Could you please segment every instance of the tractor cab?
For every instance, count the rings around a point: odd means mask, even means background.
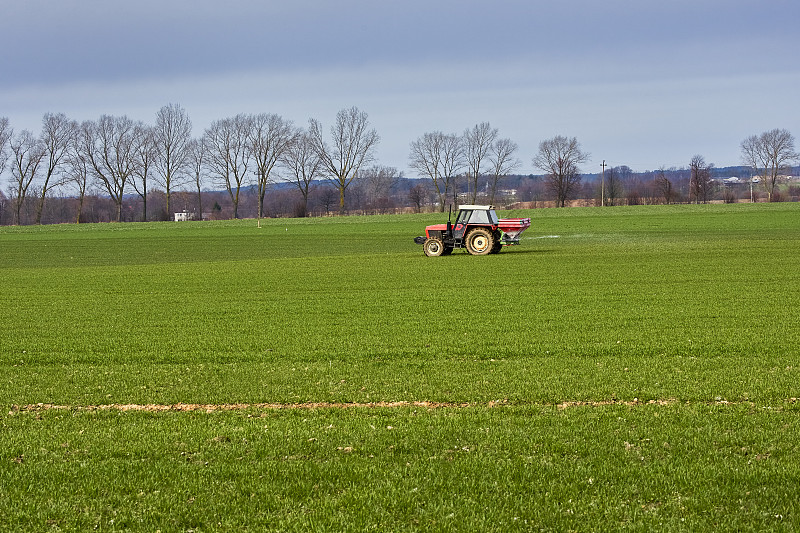
[[[493,207],[491,206],[467,205],[460,206],[460,210],[456,222],[459,223],[485,224],[496,225],[499,223],[499,219]]]
[[[477,225],[490,226],[497,226],[499,220],[493,207],[492,206],[472,205],[461,205],[456,221],[451,233],[454,238],[462,240],[469,227]]]

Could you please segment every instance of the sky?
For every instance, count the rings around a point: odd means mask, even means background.
[[[740,164],[740,143],[745,137],[780,127],[800,136],[800,3],[795,0],[556,0],[385,0],[0,0],[0,117],[8,117],[13,128],[39,132],[44,113],[63,113],[77,120],[96,119],[103,114],[123,115],[152,124],[160,107],[174,102],[185,108],[193,123],[193,135],[200,136],[213,121],[244,113],[275,113],[305,128],[312,117],[328,129],[340,109],[355,106],[366,112],[381,138],[376,154],[378,163],[395,167],[414,178],[408,163],[409,144],[427,132],[457,133],[485,121],[519,145],[520,173],[541,173],[531,164],[541,141],[560,135],[575,137],[591,156],[581,171],[597,173],[602,165],[627,165],[637,171],[686,166],[695,153],[719,167]]]

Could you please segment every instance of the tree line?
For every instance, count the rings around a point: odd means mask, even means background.
[[[327,136],[318,120],[310,119],[308,129],[299,128],[277,114],[242,114],[215,121],[197,138],[192,138],[192,125],[186,110],[176,103],[160,108],[152,126],[123,116],[102,115],[99,119],[78,122],[61,113],[48,113],[43,117],[41,134],[37,135],[28,130],[14,132],[7,118],[0,119],[0,171],[8,174],[8,199],[14,224],[22,224],[22,207],[35,198],[35,212],[32,223],[41,224],[45,202],[54,189],[68,189],[77,200],[76,222],[80,222],[86,196],[92,189],[100,189],[115,204],[115,220],[123,221],[123,205],[133,193],[141,199],[141,220],[149,220],[147,202],[155,186],[163,192],[167,214],[172,211],[172,197],[177,192],[192,190],[197,194],[197,211],[203,213],[204,189],[209,185],[227,190],[233,218],[238,218],[240,203],[247,188],[255,187],[258,204],[257,217],[264,216],[264,199],[278,167],[282,171],[282,180],[295,184],[306,204],[314,181],[324,177],[339,191],[339,209],[344,211],[346,190],[359,173],[366,180],[371,172],[380,176],[397,171],[368,166],[374,159],[374,150],[379,140],[377,132],[369,126],[367,114],[354,107],[341,110]],[[303,204],[298,212],[306,214]]]
[[[104,217],[86,217],[86,211],[108,203],[114,212],[105,218],[116,221],[166,219],[173,210],[176,194],[184,208],[201,215],[208,213],[218,218],[248,216],[306,216],[311,213],[340,213],[367,205],[373,210],[406,207],[444,211],[447,204],[486,202],[494,205],[503,193],[502,202],[541,200],[562,208],[577,198],[599,198],[598,205],[647,202],[707,202],[721,190],[713,177],[714,166],[695,154],[686,169],[658,169],[647,182],[630,180],[635,173],[624,165],[602,169],[599,188],[583,180],[581,166],[591,158],[575,137],[557,136],[540,142],[531,164],[544,174],[520,176],[513,174],[521,166],[517,144],[484,121],[460,133],[428,132],[410,143],[409,165],[421,179],[405,179],[395,168],[375,163],[375,149],[381,139],[364,112],[355,107],[340,110],[328,131],[313,117],[304,129],[276,114],[240,114],[213,122],[199,137],[193,137],[190,116],[179,104],[162,106],[151,125],[122,116],[103,115],[96,120],[78,122],[61,113],[45,113],[39,135],[28,130],[14,131],[7,118],[0,118],[0,175],[7,176],[7,195],[0,190],[0,221],[13,224],[42,223],[47,202],[59,204],[62,210],[49,221],[66,222],[65,205],[69,199],[74,223]],[[768,200],[779,199],[778,187],[799,157],[792,134],[784,129],[776,129],[746,138],[740,145],[742,162],[766,193]],[[503,180],[515,183],[512,196],[500,186]],[[157,216],[148,211],[148,201],[157,203]],[[134,205],[139,215],[129,213]]]
[[[527,183],[518,182],[515,199],[534,203],[545,202],[561,208],[576,199],[593,200],[595,205],[608,205],[685,202],[706,203],[719,194],[725,202],[736,201],[741,192],[733,184],[714,178],[714,164],[706,162],[702,155],[694,155],[685,169],[662,168],[654,172],[636,173],[624,164],[604,169],[596,183],[584,181],[581,166],[589,160],[590,154],[583,149],[577,139],[559,135],[541,142],[531,164],[544,174],[537,176],[530,175]],[[506,177],[521,164],[514,156],[518,145],[509,139],[500,139],[497,130],[490,127],[489,123],[481,123],[461,134],[436,132],[426,133],[411,143],[410,165],[419,174],[430,178],[440,211],[449,202],[458,204],[459,184],[466,184],[467,200],[474,203],[479,192],[478,179],[483,178],[485,199],[494,204],[500,178]],[[754,197],[751,184],[758,182],[770,201],[779,198],[776,187],[793,172],[792,163],[800,159],[791,133],[784,129],[776,129],[746,138],[740,145],[742,162],[748,169],[751,201]],[[792,192],[799,193],[794,186]]]

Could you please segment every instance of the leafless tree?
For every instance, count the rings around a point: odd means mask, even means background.
[[[332,141],[331,145],[325,142],[321,124],[315,119],[309,120],[309,133],[312,139],[323,168],[329,176],[329,180],[339,191],[339,206],[340,212],[344,211],[346,190],[362,166],[372,161],[375,148],[380,139],[375,129],[369,129],[368,114],[355,107],[338,111],[336,122],[331,128],[330,132]]]
[[[446,182],[450,184],[450,189],[453,195],[453,204],[457,204],[458,177],[466,164],[464,153],[463,139],[458,135],[454,134],[450,134],[445,136],[443,140],[442,161],[443,176]],[[441,205],[442,213],[445,205]]]
[[[166,210],[167,214],[171,213],[171,196],[173,191],[183,185],[189,179],[186,170],[190,162],[190,156],[189,147],[191,139],[192,123],[185,109],[177,104],[170,104],[161,108],[156,116],[156,120],[153,130],[154,143],[157,150],[157,156],[154,162],[157,172],[157,181],[164,187],[166,195]]]
[[[329,214],[332,208],[335,204],[337,197],[337,191],[335,188],[328,186],[324,186],[321,190],[319,196],[319,200],[322,205],[325,209],[326,215]]]
[[[440,213],[444,211],[450,190],[454,188],[454,181],[457,174],[465,165],[464,159],[462,138],[455,134],[445,134],[440,131],[425,133],[424,135],[411,143],[410,166],[420,175],[431,179],[438,200]]]
[[[13,130],[10,125],[8,117],[0,117],[0,173],[1,175],[9,156],[8,147],[9,142],[13,134]]]
[[[77,122],[69,119],[62,113],[55,114],[51,113],[45,113],[42,123],[41,141],[44,147],[47,160],[47,165],[44,171],[44,178],[41,185],[40,196],[36,210],[35,223],[40,225],[46,196],[52,186],[58,183],[53,176],[58,172],[64,161],[76,132]]]
[[[662,166],[658,171],[655,178],[655,184],[656,188],[664,199],[666,204],[671,204],[674,199],[675,194],[673,184],[666,175],[666,171]]]
[[[713,186],[712,175],[713,164],[706,163],[704,157],[700,155],[694,155],[690,162],[690,176],[689,189],[690,199],[692,199],[697,203],[706,203],[710,200]]]
[[[142,217],[142,221],[148,221],[147,207],[148,183],[152,169],[159,157],[159,148],[156,137],[157,133],[154,128],[143,123],[139,122],[134,126],[134,138],[133,154],[135,159],[134,170],[134,179],[131,179],[131,183],[137,193],[141,197],[143,210]],[[167,207],[167,214],[170,212]],[[166,203],[169,204],[168,198]]]
[[[252,159],[252,147],[249,141],[251,121],[245,114],[239,114],[234,117],[215,121],[204,133],[204,140],[207,150],[207,164],[212,177],[216,182],[225,186],[233,204],[235,218],[239,218],[239,205],[241,189],[247,182],[247,171]]]
[[[87,156],[91,168],[91,172],[102,184],[112,199],[116,207],[116,219],[119,223],[122,219],[122,207],[126,186],[134,173],[135,167],[135,123],[126,116],[117,116],[103,115],[86,130],[81,135],[83,153]]]
[[[624,193],[621,176],[620,167],[609,167],[605,174],[605,185],[606,205],[613,206],[617,205],[617,200],[623,197]]]
[[[271,176],[273,170],[292,143],[296,135],[296,131],[291,122],[275,114],[263,113],[250,117],[249,139],[256,169],[258,196],[258,220],[263,216],[264,199]]]
[[[444,160],[444,148],[445,134],[439,131],[426,133],[411,143],[410,148],[410,167],[416,171],[418,175],[430,178],[438,199],[440,211],[444,210],[449,189],[451,185],[450,178],[443,170]]]
[[[498,135],[498,129],[492,128],[488,122],[483,122],[474,126],[473,128],[465,130],[463,137],[464,154],[468,172],[468,181],[471,185],[471,203],[475,203],[477,197],[478,181],[481,173],[481,169]]]
[[[78,195],[78,207],[75,221],[78,225],[81,220],[81,216],[88,185],[90,172],[90,163],[86,153],[80,148],[86,145],[86,141],[82,139],[88,135],[92,135],[92,122],[84,122],[76,128],[76,135],[73,137],[67,157],[67,162],[65,174],[66,182],[74,184],[77,189]]]
[[[549,187],[555,195],[558,207],[564,207],[567,201],[571,199],[581,180],[579,165],[588,161],[590,155],[582,150],[576,137],[569,138],[562,136],[557,137],[540,142],[538,152],[533,161],[533,165],[546,173],[546,179]]]
[[[402,178],[402,174],[394,167],[379,165],[375,165],[361,169],[358,174],[358,179],[362,181],[367,198],[367,202],[374,207],[383,199],[388,199],[391,190],[398,182]]]
[[[0,177],[5,169],[5,165],[9,157],[8,144],[13,134],[13,130],[10,125],[9,121],[7,117],[0,117]],[[8,203],[6,198],[1,189],[0,192],[0,223],[2,223],[2,215]]]
[[[634,172],[629,166],[625,165],[620,165],[615,167],[619,178],[623,183],[629,183],[634,181],[635,177]]]
[[[489,160],[491,165],[492,175],[489,204],[494,204],[498,185],[502,177],[506,176],[521,165],[521,161],[514,156],[515,153],[518,149],[518,145],[510,139],[506,138],[502,138],[495,141],[491,146],[489,152]]]
[[[28,130],[23,130],[17,134],[12,136],[9,142],[12,162],[11,169],[11,194],[14,204],[15,224],[21,224],[21,210],[31,186],[39,174],[41,164],[46,155],[46,148],[41,139],[36,137]]]
[[[296,185],[303,198],[298,214],[306,216],[308,209],[308,202],[312,184],[321,169],[321,162],[318,154],[314,147],[313,140],[307,132],[299,131],[295,137],[293,142],[289,144],[286,151],[282,154],[281,161],[282,166],[289,171],[289,177],[285,178]]]
[[[754,173],[759,176],[771,202],[774,190],[782,173],[787,172],[789,165],[800,157],[795,149],[793,136],[787,129],[773,129],[758,136],[754,135],[745,139],[741,144],[742,162],[752,168]]]
[[[206,168],[206,157],[207,151],[203,138],[190,140],[189,149],[189,165],[196,190],[198,202],[198,216],[202,218],[203,214],[202,199],[202,186]]]
[[[411,202],[414,208],[416,213],[420,213],[422,207],[425,203],[428,197],[428,189],[424,186],[420,182],[409,189],[408,196],[409,201]]]

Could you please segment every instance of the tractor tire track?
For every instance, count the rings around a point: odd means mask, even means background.
[[[558,403],[520,403],[503,400],[484,402],[446,402],[424,401],[337,402],[264,403],[234,403],[212,404],[190,403],[160,404],[128,404],[64,405],[44,403],[11,406],[10,414],[17,412],[38,412],[56,410],[70,411],[167,412],[207,412],[244,411],[339,409],[365,409],[413,407],[431,409],[460,409],[474,407],[538,407],[547,408],[554,407],[560,410],[581,407],[597,407],[620,406],[630,407],[663,406],[678,404],[693,405],[699,404],[712,405],[756,405],[749,401],[735,401],[719,400],[703,402],[699,401],[680,401],[674,398],[641,400],[635,398],[627,401],[613,399],[592,401],[582,400],[571,400]],[[798,398],[789,398],[784,401],[791,404],[797,403]]]

